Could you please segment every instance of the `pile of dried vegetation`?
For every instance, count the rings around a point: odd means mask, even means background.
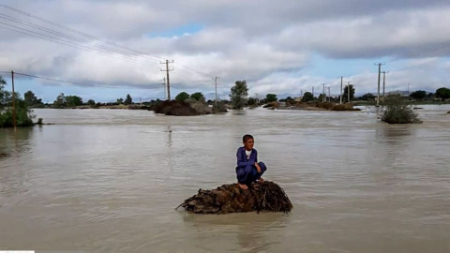
[[[232,184],[224,185],[212,190],[204,190],[200,189],[197,194],[190,198],[185,200],[178,208],[183,207],[186,211],[198,214],[223,214],[249,212],[282,212],[287,213],[291,211],[293,207],[288,197],[282,188],[273,182],[265,181],[267,182],[255,184],[246,191],[241,190],[238,184]]]

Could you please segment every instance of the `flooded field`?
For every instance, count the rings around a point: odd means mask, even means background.
[[[35,110],[35,114],[53,125],[19,130],[17,134],[10,130],[0,130],[0,151],[10,155],[0,158],[0,250],[22,250],[108,252],[402,252],[450,252],[450,115],[446,114],[450,106],[422,106],[425,110],[418,110],[424,124],[391,126],[378,121],[369,108],[359,112],[327,112],[248,110],[220,115],[189,117],[173,117],[159,116],[147,111],[93,110]],[[184,199],[193,195],[200,188],[212,188],[235,181],[235,151],[241,144],[241,136],[248,133],[254,134],[260,160],[269,165],[265,179],[277,181],[286,191],[295,207],[291,214],[241,214],[210,216],[197,216],[174,210]]]

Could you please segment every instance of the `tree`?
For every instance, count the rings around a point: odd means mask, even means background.
[[[64,94],[65,93],[60,93],[57,97],[53,104],[54,104],[55,107],[62,107],[66,105],[66,98]]]
[[[42,99],[38,99],[32,91],[27,91],[24,95],[24,99],[26,103],[30,106],[33,106],[42,104]]]
[[[441,98],[442,100],[443,101],[450,98],[450,89],[443,87],[436,90],[436,96],[437,98]]]
[[[416,100],[420,100],[424,99],[427,95],[427,92],[422,90],[417,90],[419,91],[416,91],[410,94],[410,97]]]
[[[232,104],[234,109],[242,109],[246,103],[247,98],[248,94],[248,88],[245,80],[241,81],[236,81],[234,86],[231,88],[231,92],[230,96]]]
[[[326,100],[326,96],[324,94],[320,94],[318,98],[318,101],[321,102],[325,101]]]
[[[66,106],[70,107],[81,106],[83,103],[82,98],[78,96],[72,95],[70,96],[66,96],[65,98]]]
[[[268,94],[267,93],[266,98],[267,103],[273,102],[277,102],[278,100],[277,95],[275,94]]]
[[[6,96],[9,94],[5,94],[8,92],[4,90],[4,86],[6,85],[6,82],[0,74],[0,109],[2,105],[3,106],[4,103],[5,105]]]
[[[123,104],[124,102],[123,98],[118,98],[116,101],[117,104]]]
[[[87,104],[91,106],[94,106],[96,104],[94,100],[90,99],[91,100],[88,100]]]
[[[14,119],[12,108],[2,108],[4,104],[11,102],[12,97],[9,91],[4,90],[4,85],[6,85],[6,81],[0,75],[0,128],[10,127],[14,127],[13,117]],[[16,91],[15,95],[16,103],[16,126],[21,127],[32,126],[33,124],[31,112],[28,108],[28,104],[20,98],[20,96]]]
[[[360,97],[361,100],[370,101],[376,100],[375,99],[375,95],[374,95],[371,93],[367,93]]]
[[[188,93],[184,92],[182,92],[178,94],[175,98],[175,100],[179,102],[183,102],[187,100],[190,97]]]
[[[204,102],[205,100],[205,99],[204,95],[200,92],[196,92],[196,93],[191,94],[190,98],[194,100]]]
[[[343,101],[345,102],[349,102],[348,99],[348,90],[349,86],[350,86],[350,100],[353,100],[354,98],[355,90],[353,85],[347,85],[348,86],[345,86],[343,94]]]
[[[302,101],[305,102],[313,101],[314,99],[314,97],[312,93],[310,92],[305,92],[303,96]]]
[[[250,97],[249,99],[248,97],[247,104],[247,105],[251,106],[256,104],[256,99],[252,97]]]
[[[129,105],[132,104],[132,96],[131,98],[130,94],[127,94],[126,98],[124,102],[125,105]]]

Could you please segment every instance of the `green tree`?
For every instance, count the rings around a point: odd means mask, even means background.
[[[117,104],[123,104],[124,102],[123,98],[118,98],[116,101]]]
[[[427,92],[422,90],[417,90],[419,91],[414,91],[414,92],[410,94],[410,97],[416,100],[422,100],[427,96]]]
[[[375,99],[375,95],[374,95],[371,93],[367,93],[360,97],[361,100],[370,101],[376,100]]]
[[[436,90],[436,96],[437,98],[441,98],[442,100],[443,101],[450,98],[450,89],[443,87]]]
[[[251,105],[249,106],[254,105],[256,104],[256,99],[252,97],[250,97],[249,99],[248,97],[247,104],[247,105]]]
[[[131,98],[130,94],[127,94],[126,98],[124,102],[125,105],[129,105],[132,104],[132,96]]]
[[[312,93],[310,92],[305,92],[303,96],[302,101],[305,102],[313,101],[314,99],[314,97]]]
[[[191,94],[190,98],[194,100],[204,102],[205,100],[205,99],[204,95],[200,92],[196,92],[196,93]]]
[[[91,106],[93,106],[97,103],[93,100],[91,99],[89,100],[88,100],[87,104]]]
[[[325,101],[326,100],[326,96],[324,94],[320,94],[318,98],[318,101],[321,102]]]
[[[0,128],[10,127],[14,127],[13,120],[13,111],[11,107],[7,108],[3,108],[3,105],[11,102],[11,93],[5,90],[4,87],[6,85],[6,81],[0,75]],[[24,100],[21,99],[19,94],[15,92],[16,118],[16,122],[18,127],[24,127],[33,125],[32,116],[27,104]]]
[[[24,99],[26,103],[30,106],[41,105],[42,103],[42,99],[38,99],[32,91],[27,91],[24,95]]]
[[[64,107],[66,104],[66,98],[64,94],[65,93],[60,93],[57,97],[53,104],[56,107]]]
[[[348,92],[349,86],[350,86],[350,99],[352,102],[353,98],[354,100],[355,90],[353,85],[346,85],[348,86],[345,86],[343,94],[343,101],[345,102],[349,102],[348,99]]]
[[[182,92],[178,94],[175,98],[175,100],[179,102],[183,102],[187,100],[190,97],[188,93],[184,92]]]
[[[231,88],[231,92],[230,96],[232,104],[234,109],[242,109],[247,102],[248,90],[247,84],[245,80],[241,81],[236,81],[234,86]]]
[[[267,103],[273,102],[277,102],[278,100],[277,95],[275,94],[268,94],[267,93],[266,98]]]
[[[66,96],[65,98],[66,102],[66,106],[70,107],[81,106],[83,103],[82,98],[78,96],[72,95],[70,96]]]

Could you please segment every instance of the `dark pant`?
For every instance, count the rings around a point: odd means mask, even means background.
[[[264,163],[262,162],[257,163],[260,165],[261,169],[261,173],[258,173],[256,166],[252,165],[251,165],[244,167],[237,167],[236,169],[237,179],[239,184],[246,184],[248,185],[257,180],[262,176],[267,169]]]

